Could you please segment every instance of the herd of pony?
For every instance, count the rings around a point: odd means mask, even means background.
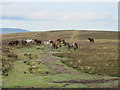
[[[44,48],[46,46],[50,47],[51,43],[52,45],[52,49],[59,49],[63,46],[67,46],[68,50],[68,51],[72,48],[73,48],[75,52],[78,48],[78,44],[76,42],[74,43],[66,42],[66,40],[64,39],[58,39],[54,41],[53,40],[43,41]],[[8,45],[12,46],[15,45],[19,45],[21,42],[22,45],[26,45],[28,43],[40,45],[42,44],[42,41],[41,40],[33,39],[35,40],[31,39],[24,39],[20,41],[16,40],[14,41],[10,41]],[[88,39],[90,42],[94,42],[94,39],[92,38],[88,38]]]

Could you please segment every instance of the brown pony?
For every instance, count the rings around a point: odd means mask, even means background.
[[[21,44],[25,45],[27,43],[25,39],[20,41],[23,43]]]
[[[52,48],[57,49],[62,46],[58,43],[60,42],[54,41],[50,41],[51,44],[52,42]]]
[[[63,39],[57,39],[58,42],[63,42],[64,45],[65,41],[64,39]]]
[[[75,48],[74,49],[75,52],[77,48],[78,50],[78,44],[76,43],[71,43],[65,42],[65,46],[69,47],[68,48],[68,52],[71,48]]]
[[[15,44],[16,45],[20,44],[19,43],[19,41],[15,40],[17,41],[11,41],[10,40],[9,45],[11,45],[11,46]]]

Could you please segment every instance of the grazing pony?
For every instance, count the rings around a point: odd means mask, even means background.
[[[54,41],[50,41],[51,44],[52,42],[52,49],[57,49],[61,47],[62,46],[58,43],[60,42]]]
[[[88,38],[89,41],[94,43],[94,39],[92,38]]]
[[[47,41],[44,41],[44,47],[47,45],[49,48],[50,42],[51,40]]]
[[[70,48],[74,48],[74,50],[75,52],[77,48],[78,50],[78,46],[77,43],[69,43],[65,42],[65,46],[69,47],[68,48],[68,52],[70,49]]]
[[[14,45],[16,43],[14,41],[10,41],[9,44],[10,45]]]
[[[35,39],[34,41],[38,44],[40,45],[41,44],[41,40],[39,40]]]
[[[9,45],[15,45],[13,44],[18,45],[19,43],[19,41],[11,41],[10,40]]]
[[[20,41],[23,43],[21,44],[25,45],[27,43],[25,39]]]
[[[63,42],[64,45],[65,41],[64,39],[63,39],[57,39],[58,42]]]
[[[16,45],[20,44],[19,43],[19,41],[15,41]]]
[[[31,39],[27,39],[25,40],[27,43],[31,43],[34,44],[34,41]]]

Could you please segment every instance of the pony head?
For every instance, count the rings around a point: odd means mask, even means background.
[[[37,40],[38,39],[33,40],[36,42]]]
[[[88,38],[89,41],[91,38]]]
[[[53,43],[53,41],[51,40],[48,42]]]

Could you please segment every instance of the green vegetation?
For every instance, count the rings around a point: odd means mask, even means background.
[[[106,32],[84,31],[69,31],[65,30],[67,31],[60,31],[38,32],[32,32],[16,34],[6,34],[2,36],[3,38],[3,44],[2,55],[3,53],[2,61],[3,87],[6,88],[15,88],[24,87],[55,88],[91,88],[112,87],[117,87],[118,85],[118,80],[108,82],[98,83],[85,83],[87,84],[81,83],[72,83],[64,82],[64,81],[75,80],[73,81],[84,80],[89,80],[108,79],[117,78],[118,74],[118,37],[117,39],[118,33],[116,32]],[[63,38],[67,41],[71,42],[75,42],[77,43],[79,47],[77,51],[73,51],[73,49],[72,48],[69,52],[67,48],[68,47],[63,46],[60,50],[52,50],[51,48],[45,47],[43,45],[43,41],[51,39],[51,40],[55,40],[59,38]],[[8,46],[8,42],[12,41],[13,40],[18,40],[20,41],[25,38],[30,39],[38,39],[42,40],[42,45],[40,46],[33,44],[22,45],[22,44],[12,46]],[[92,37],[95,39],[95,43],[90,43],[87,39],[88,37]],[[63,80],[63,83],[56,83],[54,82],[59,82]]]
[[[118,76],[118,53],[117,40],[110,40],[112,41],[105,40],[101,41],[97,40],[99,41],[96,40],[96,44],[90,43],[83,41],[82,40],[80,45],[79,43],[79,49],[77,51],[73,52],[58,53],[54,54],[53,55],[63,58],[69,58],[65,60],[61,60],[61,62],[65,64],[78,70],[82,71],[86,73],[93,74],[103,75]]]

